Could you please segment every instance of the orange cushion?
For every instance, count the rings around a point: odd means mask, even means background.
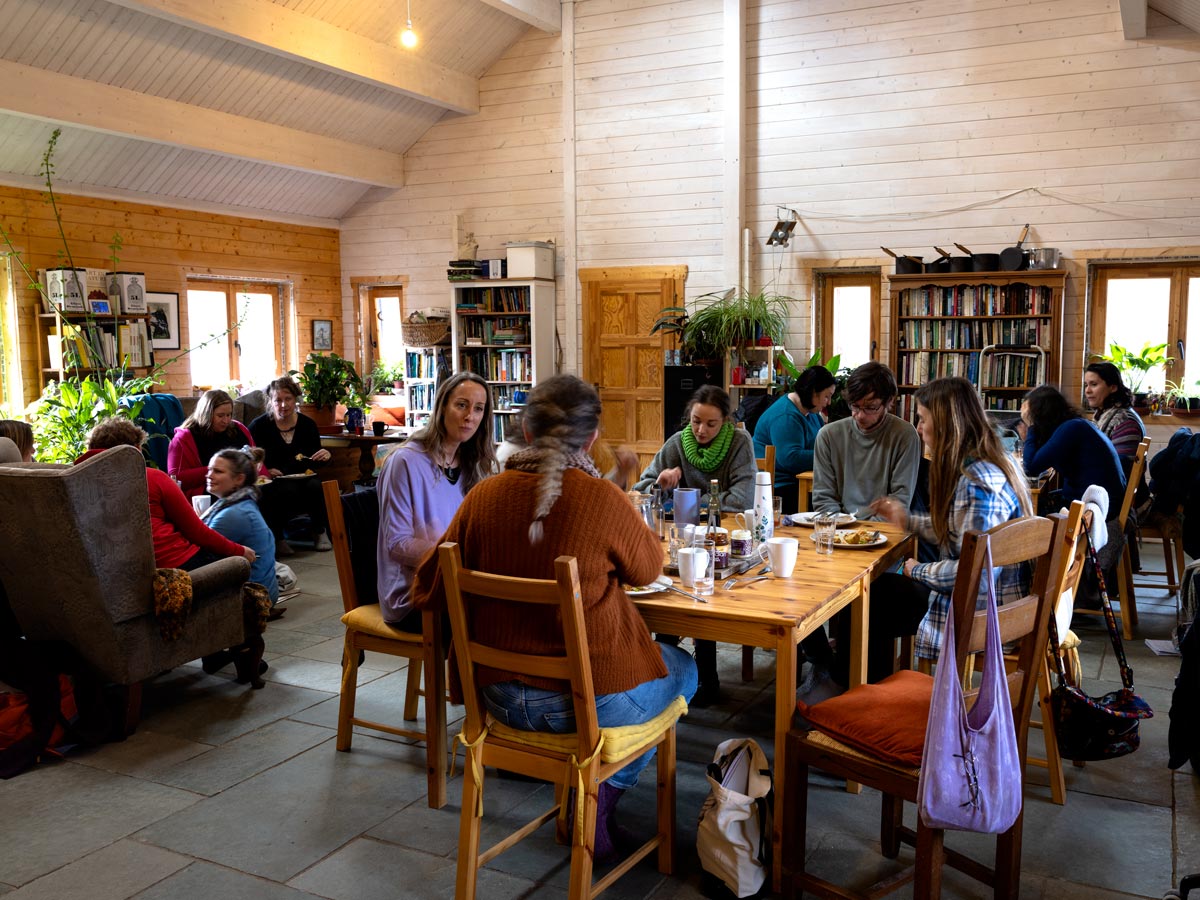
[[[904,669],[875,684],[864,684],[813,706],[797,701],[798,712],[817,729],[858,750],[883,759],[912,766],[920,766],[932,693],[933,677]]]

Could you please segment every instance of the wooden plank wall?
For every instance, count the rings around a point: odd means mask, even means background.
[[[145,272],[149,290],[180,293],[180,323],[184,348],[188,345],[186,286],[188,275],[224,276],[277,282],[292,294],[295,306],[296,342],[301,360],[311,348],[311,321],[314,317],[335,319],[335,347],[341,338],[339,279],[339,233],[334,230],[92,198],[59,196],[59,204],[66,235],[76,265],[111,268],[109,244],[114,233],[121,234],[120,269]],[[0,186],[0,218],[31,269],[62,265],[63,246],[51,211],[40,192]],[[39,340],[36,315],[42,309],[36,292],[26,288],[26,278],[16,273],[23,384],[27,400],[39,395],[41,387],[37,348]],[[192,381],[185,357],[167,367],[165,389],[190,395]],[[176,355],[174,351],[157,351],[159,360]]]
[[[562,247],[562,160],[561,39],[531,29],[480,81],[480,114],[467,117],[449,115],[427,132],[405,155],[406,186],[400,190],[375,189],[342,220],[343,315],[348,324],[358,319],[350,278],[399,273],[409,277],[407,307],[451,306],[451,290],[446,278],[447,263],[459,255],[451,237],[455,214],[462,215],[463,231],[473,233],[479,245],[478,258],[503,258],[507,241],[550,240]],[[560,334],[564,334],[561,279],[556,314]],[[558,250],[555,270],[563,277],[564,259]]]

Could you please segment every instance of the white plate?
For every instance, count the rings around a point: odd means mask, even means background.
[[[283,474],[274,477],[277,479],[293,479],[310,478],[316,476],[315,470],[313,473],[303,473]]]
[[[876,548],[887,544],[887,538],[885,534],[880,533],[876,541],[870,543],[854,544],[844,543],[844,536],[857,533],[858,529],[838,529],[835,533],[835,540],[834,547],[844,549],[863,550]],[[815,532],[810,538],[815,542],[816,538]]]
[[[791,515],[791,522],[793,526],[808,527],[813,527],[813,520],[820,514],[813,512],[804,512]],[[839,513],[835,515],[835,524],[838,526],[845,526],[853,524],[857,521],[854,515],[845,513]]]
[[[625,588],[626,594],[632,597],[643,596],[661,592],[672,583],[668,576],[662,575],[650,584],[643,587]]]

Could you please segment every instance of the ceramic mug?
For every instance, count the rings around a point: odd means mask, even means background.
[[[792,575],[796,564],[798,551],[798,539],[791,537],[771,537],[764,542],[765,551],[773,573],[780,577],[786,578]]]
[[[689,524],[694,526],[699,524],[699,509],[700,491],[696,488],[676,488],[673,493],[674,511],[674,520],[676,525]]]
[[[685,587],[696,589],[697,593],[705,593],[702,589],[707,581],[708,594],[713,592],[712,554],[711,550],[713,541],[701,541],[694,545],[679,548],[678,555],[680,578]]]

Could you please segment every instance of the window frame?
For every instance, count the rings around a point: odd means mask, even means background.
[[[831,356],[833,344],[834,297],[837,287],[867,287],[871,290],[869,319],[870,331],[870,342],[869,359],[875,361],[881,360],[881,345],[882,275],[878,268],[852,270],[840,270],[818,273],[820,279],[818,309],[816,319],[816,332],[812,352],[822,351],[823,362]]]
[[[230,382],[242,382],[241,370],[239,330],[237,326],[237,293],[252,293],[269,294],[272,299],[272,312],[274,352],[281,372],[287,371],[290,363],[287,347],[283,295],[285,286],[274,282],[248,280],[232,281],[218,281],[189,278],[186,284],[189,306],[191,290],[225,293],[226,321],[230,326],[227,345]],[[189,376],[195,384],[189,359]],[[189,343],[193,339],[189,333]]]

